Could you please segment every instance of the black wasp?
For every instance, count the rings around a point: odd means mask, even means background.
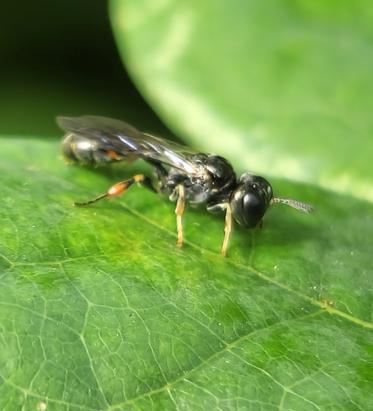
[[[153,166],[155,175],[153,179],[143,174],[138,174],[127,180],[116,183],[105,193],[89,201],[74,204],[78,206],[84,206],[105,198],[109,198],[123,194],[133,183],[139,183],[154,191],[168,195],[171,201],[176,201],[177,246],[181,247],[183,243],[182,217],[186,203],[196,204],[205,203],[209,212],[225,211],[225,233],[221,253],[226,256],[233,220],[243,227],[252,228],[261,225],[263,216],[270,205],[276,203],[282,203],[307,213],[312,212],[312,207],[296,200],[274,197],[270,183],[263,177],[244,172],[238,180],[231,165],[226,159],[213,154],[199,153],[177,144],[139,131],[127,123],[113,119],[95,116],[83,116],[81,117],[61,117],[57,119],[59,125],[66,133],[62,145],[63,154],[67,160],[83,164],[100,165],[121,161],[131,161],[141,158]]]

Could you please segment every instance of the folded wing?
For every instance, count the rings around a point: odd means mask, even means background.
[[[194,153],[187,148],[176,143],[141,132],[132,126],[122,121],[104,117],[87,115],[79,117],[57,117],[57,123],[66,133],[65,139],[63,143],[63,147],[66,157],[73,156],[78,157],[75,153],[66,152],[75,148],[79,149],[79,143],[82,149],[82,158],[85,154],[87,156],[81,160],[89,159],[86,162],[98,163],[122,160],[132,160],[138,158],[142,158],[149,161],[156,161],[181,170],[188,174],[193,174],[197,172],[196,167],[189,158]],[[85,147],[87,148],[87,152],[83,153]]]

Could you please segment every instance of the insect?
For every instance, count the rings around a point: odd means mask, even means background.
[[[68,161],[82,164],[101,165],[122,161],[131,161],[142,158],[154,168],[154,176],[150,177],[143,174],[136,174],[132,178],[116,183],[105,193],[85,202],[76,202],[75,206],[85,206],[106,198],[111,198],[122,194],[136,182],[156,192],[168,195],[170,200],[176,202],[177,244],[180,248],[183,244],[183,231],[182,218],[186,204],[205,204],[209,212],[225,212],[224,237],[221,250],[222,255],[226,257],[233,221],[246,228],[254,228],[261,225],[264,214],[270,205],[277,203],[285,204],[306,213],[313,211],[311,206],[292,199],[275,197],[271,185],[265,178],[246,172],[238,178],[230,163],[222,157],[217,155],[195,152],[184,146],[141,132],[123,121],[97,116],[84,116],[80,117],[58,117],[57,122],[66,133],[62,143],[62,153]]]

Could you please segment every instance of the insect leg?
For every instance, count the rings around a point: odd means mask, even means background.
[[[141,185],[147,188],[156,193],[158,193],[158,191],[156,187],[155,187],[151,178],[147,176],[144,176],[144,179],[141,181],[140,182]]]
[[[181,184],[177,186],[177,191],[178,195],[177,202],[175,210],[177,227],[177,245],[178,247],[182,247],[183,243],[183,235],[182,216],[184,211],[185,205],[185,191],[184,186]]]
[[[107,198],[111,198],[122,194],[131,186],[135,183],[141,183],[155,191],[154,187],[152,186],[151,181],[148,177],[142,174],[138,174],[127,180],[123,181],[117,183],[111,187],[109,189],[106,193],[102,194],[95,198],[91,200],[84,202],[74,202],[74,206],[85,206],[96,202],[102,199]]]
[[[224,232],[224,238],[221,250],[222,255],[225,257],[227,253],[229,242],[230,237],[232,229],[232,213],[231,208],[229,204],[227,204],[226,207],[225,223]]]
[[[156,177],[160,184],[159,190],[155,190],[157,191],[161,191],[162,192],[166,187],[166,181],[168,174],[168,172],[159,161],[154,160],[150,159],[146,159],[147,162],[153,166]]]

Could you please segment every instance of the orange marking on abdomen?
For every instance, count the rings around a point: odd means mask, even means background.
[[[118,160],[121,156],[116,152],[113,150],[110,150],[106,151],[106,153],[109,158],[110,159],[114,160]]]

